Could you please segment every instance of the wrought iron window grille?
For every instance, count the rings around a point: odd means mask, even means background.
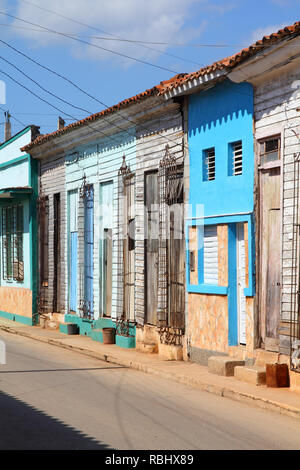
[[[130,336],[130,328],[134,327],[136,323],[134,321],[127,319],[126,320],[123,316],[116,318],[116,333],[117,335],[126,336],[126,337]]]
[[[169,345],[182,346],[182,339],[184,335],[185,331],[184,328],[176,328],[168,326],[162,326],[158,328],[158,330],[160,338],[160,342],[163,344]]]
[[[80,299],[80,304],[79,309],[80,313],[80,317],[85,319],[92,320],[94,319],[93,307],[93,303],[89,301],[83,300],[85,299]]]
[[[296,372],[300,373],[300,277],[299,254],[299,236],[300,232],[299,213],[299,198],[300,162],[300,153],[294,155],[294,170],[293,193],[293,215],[292,238],[292,251],[291,274],[290,297],[290,311],[289,326],[290,342],[289,346],[290,354],[290,369]]]
[[[23,282],[24,278],[23,240],[23,204],[15,204],[13,205],[2,208],[2,276],[4,280],[10,281],[14,280],[18,282]]]
[[[79,195],[81,199],[90,199],[93,195],[93,185],[88,183],[87,182],[86,176],[84,173],[82,185],[79,190]]]

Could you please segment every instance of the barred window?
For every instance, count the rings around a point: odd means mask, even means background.
[[[242,174],[243,166],[243,154],[242,141],[238,141],[228,145],[230,145],[230,156],[229,175],[233,176],[240,175]]]
[[[4,280],[15,280],[20,282],[24,280],[24,271],[23,248],[23,205],[18,204],[2,208],[2,276]]]
[[[212,148],[205,150],[203,156],[203,179],[204,181],[208,181],[215,180],[215,148]]]

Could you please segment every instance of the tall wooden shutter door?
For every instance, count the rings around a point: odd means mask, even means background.
[[[204,229],[204,236],[203,255],[204,277],[204,284],[218,285],[218,247],[217,226],[205,226]]]
[[[77,191],[71,191],[70,194],[69,204],[70,208],[70,302],[69,306],[70,310],[76,312],[77,310],[77,262],[78,240],[77,212],[78,207],[77,204]]]

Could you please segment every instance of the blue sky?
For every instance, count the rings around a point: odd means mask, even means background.
[[[264,36],[300,19],[300,0],[210,0],[51,0],[0,0],[0,17],[1,39],[39,62],[70,78],[91,95],[109,106],[138,93],[180,72],[191,72],[238,51]],[[40,125],[42,134],[56,130],[58,114],[64,117],[67,123],[103,109],[102,105],[32,63],[0,42],[0,79],[6,83],[6,104],[0,104],[2,109],[8,109],[19,122],[12,119],[13,134],[29,124]],[[9,61],[45,88],[61,98],[87,111],[75,109],[47,94],[4,60]],[[64,112],[58,111],[35,97],[14,82],[12,78]],[[82,42],[35,27],[39,25],[57,32],[74,36]],[[3,140],[3,123],[0,127],[0,141]],[[125,57],[129,56],[152,65],[135,61]],[[145,41],[143,45],[127,41]],[[1,109],[0,124],[5,120]],[[123,56],[106,51],[100,48],[109,49]],[[22,22],[14,17],[20,18],[35,25]],[[211,47],[199,47],[201,43]],[[116,42],[115,38],[127,40]]]

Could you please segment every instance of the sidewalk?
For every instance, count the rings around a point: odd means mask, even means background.
[[[0,318],[0,329],[10,333],[16,334],[74,351],[105,361],[121,365],[188,385],[220,396],[229,398],[295,417],[300,418],[300,394],[286,389],[272,389],[265,386],[256,386],[239,381],[233,377],[224,377],[210,374],[207,368],[194,363],[186,362],[167,361],[159,358],[157,354],[149,354],[130,349],[123,349],[115,345],[105,345],[83,336],[66,336],[58,331],[45,330],[37,326],[28,326]]]

